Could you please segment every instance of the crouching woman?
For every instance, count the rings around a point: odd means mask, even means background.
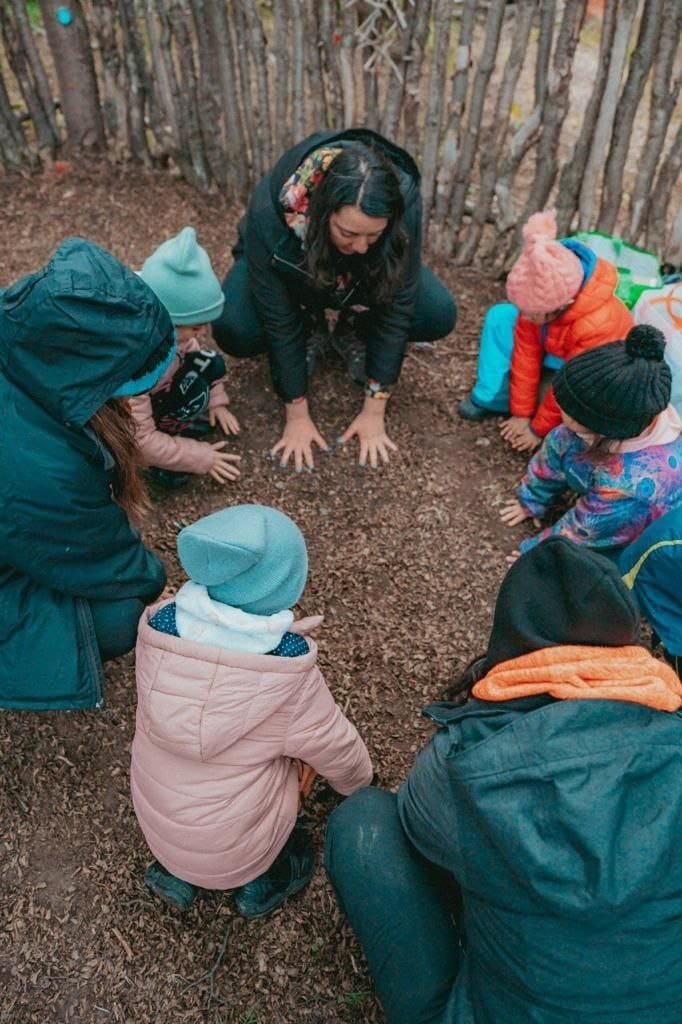
[[[327,868],[339,900],[365,952],[389,1024],[563,1024],[677,1024],[682,996],[682,861],[678,855],[682,802],[682,717],[682,685],[672,669],[638,645],[639,616],[632,598],[613,563],[563,538],[551,538],[517,560],[501,586],[487,655],[473,666],[464,682],[476,682],[466,703],[434,704],[425,711],[439,726],[397,795],[370,788],[358,791],[332,813],[327,834]]]
[[[103,662],[133,648],[140,612],[162,591],[166,576],[160,560],[145,547],[133,525],[145,506],[145,492],[137,473],[137,452],[126,396],[149,390],[172,358],[175,345],[170,317],[146,284],[109,254],[86,240],[71,238],[62,243],[44,268],[18,281],[0,296],[0,407],[4,410],[0,447],[0,707],[33,710],[93,708],[103,703]]]

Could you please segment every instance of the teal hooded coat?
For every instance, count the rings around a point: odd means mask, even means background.
[[[440,1024],[678,1024],[682,1019],[682,858],[678,855],[682,833],[682,715],[620,700],[594,699],[558,700],[542,695],[498,702],[472,699],[462,706],[435,703],[424,712],[441,727],[419,756],[399,795],[399,813],[407,836],[425,858],[451,872],[461,888],[463,953],[460,969]],[[501,586],[485,668],[502,663],[509,667],[525,653],[568,643],[625,650],[638,641],[637,610],[614,565],[563,538],[551,538],[517,561]]]
[[[146,548],[124,512],[111,498],[114,460],[87,423],[122,384],[133,378],[173,329],[168,314],[145,283],[108,253],[86,240],[71,238],[61,244],[46,267],[24,278],[0,294],[0,407],[3,413],[0,446],[0,707],[20,709],[86,709],[102,705],[103,673],[89,601],[153,600],[163,588],[166,573],[159,559]]]

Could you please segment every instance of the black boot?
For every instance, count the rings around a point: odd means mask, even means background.
[[[283,849],[267,871],[252,881],[235,890],[234,897],[237,909],[242,916],[249,918],[259,918],[267,915],[282,904],[287,898],[304,888],[312,878],[315,860],[314,850],[307,833],[300,825],[296,825]]]
[[[366,366],[366,343],[359,338],[354,328],[354,319],[352,315],[342,313],[339,317],[330,338],[330,343],[332,347],[342,359],[351,378],[356,384],[364,385],[367,379]]]

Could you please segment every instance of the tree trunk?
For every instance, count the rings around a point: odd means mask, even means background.
[[[486,94],[493,69],[506,7],[505,0],[492,0],[488,13],[484,43],[473,87],[469,114],[463,135],[464,139],[455,170],[455,181],[451,205],[448,214],[448,229],[447,250],[450,254],[454,250],[461,222],[470,181],[470,177],[476,154]]]
[[[554,24],[556,0],[541,0],[540,21],[537,48],[537,54],[535,70],[535,105],[541,105],[546,91]]]
[[[342,28],[339,57],[343,102],[343,127],[347,128],[352,126],[355,122],[357,112],[354,73],[354,45],[356,25],[356,10],[354,6],[346,5],[343,10]]]
[[[677,126],[677,132],[668,152],[660,165],[656,183],[652,193],[648,209],[646,240],[647,247],[658,253],[661,260],[668,259],[679,267],[682,262],[680,231],[680,211],[678,210],[673,224],[668,225],[666,215],[670,206],[670,198],[679,182],[682,169],[682,123]],[[666,248],[674,242],[674,251]],[[672,241],[669,236],[675,231],[675,236]]]
[[[593,226],[593,213],[608,144],[613,127],[620,86],[639,0],[621,0],[612,44],[609,55],[606,83],[589,154],[582,180],[579,203],[579,225],[582,230],[587,230]]]
[[[468,86],[468,79],[471,62],[471,48],[475,24],[476,0],[465,0],[462,12],[452,85],[449,117],[443,143],[440,168],[437,179],[435,222],[440,228],[444,228],[445,215],[452,196],[455,170],[460,150],[461,125],[465,109]],[[441,252],[445,251],[445,235],[441,230]]]
[[[604,184],[598,224],[600,229],[608,234],[613,232],[621,202],[624,166],[631,143],[633,125],[653,60],[660,27],[664,0],[645,0],[637,42],[630,59],[630,70],[616,112],[612,137],[604,175]]]
[[[526,154],[534,142],[540,129],[548,88],[548,70],[553,40],[556,0],[543,0],[536,62],[544,68],[543,76],[536,75],[536,88],[540,78],[545,81],[545,90],[536,101],[534,109],[513,135],[508,152],[502,162],[495,184],[495,194],[499,210],[496,226],[499,233],[505,234],[517,223],[517,216],[512,197],[512,186],[519,168]],[[499,246],[499,239],[494,239],[482,257],[487,262],[496,256]]]
[[[122,32],[122,43],[125,60],[129,97],[128,110],[130,146],[133,156],[146,167],[150,167],[152,162],[147,139],[145,120],[148,102],[151,91],[151,84],[147,69],[144,46],[139,34],[134,0],[119,0],[119,4]]]
[[[322,50],[322,44],[320,40],[320,28],[318,20],[318,5],[316,0],[303,0],[303,15],[307,42],[306,59],[306,70],[308,78],[307,91],[311,101],[314,125],[316,130],[320,130],[330,127],[330,118],[326,94]]]
[[[397,139],[403,102],[407,67],[407,59],[415,27],[417,16],[417,3],[411,3],[407,8],[407,13],[403,15],[403,24],[398,43],[394,48],[391,56],[389,76],[384,103],[383,116],[381,128],[383,134],[390,139]]]
[[[495,181],[500,158],[506,138],[508,124],[514,94],[527,49],[530,31],[536,8],[535,0],[518,0],[513,36],[509,55],[498,95],[493,121],[481,137],[480,181],[479,194],[466,235],[457,256],[457,264],[466,265],[471,261],[478,247],[483,228],[489,215],[495,187]]]
[[[241,0],[249,32],[249,50],[255,65],[256,94],[258,99],[256,128],[259,144],[261,168],[263,172],[272,164],[272,131],[270,115],[267,57],[263,27],[254,0]],[[301,0],[292,0],[296,2],[301,8]],[[302,17],[301,11],[298,17]]]
[[[2,72],[0,67],[0,158],[5,171],[19,171],[31,163],[31,157],[22,131],[18,124],[10,102]]]
[[[103,148],[105,140],[98,85],[90,44],[90,39],[80,0],[70,0],[69,7],[64,7],[59,0],[39,0],[44,23],[59,82],[61,104],[65,119],[68,145],[75,147]]]
[[[576,46],[584,18],[586,0],[572,0],[564,6],[563,16],[558,35],[541,118],[542,129],[537,151],[535,172],[521,220],[517,225],[504,261],[506,267],[515,256],[521,239],[521,226],[531,214],[544,208],[557,175],[559,142],[562,128],[569,106],[571,77]]]
[[[198,55],[199,73],[197,99],[199,119],[206,158],[212,177],[221,189],[225,188],[227,181],[227,171],[224,154],[225,150],[224,127],[220,109],[219,66],[225,56],[216,48],[216,39],[210,28],[208,9],[211,0],[191,0],[192,13],[196,32]]]
[[[333,0],[319,0],[319,18],[323,65],[327,74],[330,118],[329,127],[334,130],[343,127],[343,97],[341,76],[339,67],[338,56],[341,35],[336,23]]]
[[[219,55],[218,66],[219,87],[225,142],[224,154],[226,186],[237,198],[245,198],[249,184],[250,172],[248,157],[247,138],[239,102],[235,53],[230,31],[227,10],[224,4],[209,2],[207,10],[210,28]]]
[[[437,165],[443,108],[443,91],[442,84],[447,76],[447,61],[449,52],[452,23],[452,0],[436,0],[434,11],[435,44],[430,67],[428,93],[422,148],[422,190],[423,212],[423,238],[427,238],[436,181]]]
[[[117,22],[115,8],[109,0],[91,0],[93,23],[99,47],[101,66],[102,92],[102,108],[110,147],[113,151],[116,158],[123,159],[131,155],[128,134],[128,90],[117,38]]]
[[[423,57],[429,30],[432,0],[415,0],[418,12],[409,53],[409,61],[406,74],[404,93],[404,143],[407,150],[412,153],[417,153],[419,149],[419,142],[418,119],[420,104],[420,89]]]
[[[646,140],[641,154],[630,206],[630,218],[628,237],[634,243],[640,236],[646,221],[647,206],[654,180],[655,172],[663,150],[668,125],[680,93],[682,77],[674,78],[675,57],[682,29],[682,4],[677,0],[667,0],[663,18],[663,29],[660,34],[657,53],[654,62],[648,130]]]
[[[609,61],[618,12],[618,0],[606,0],[601,21],[602,27],[596,73],[590,93],[590,97],[582,121],[581,129],[570,156],[561,170],[556,204],[558,229],[560,233],[568,233],[577,208],[581,185],[590,150],[606,84]]]
[[[4,5],[0,4],[0,30],[8,62],[18,84],[27,109],[27,118],[31,120],[35,131],[39,152],[44,152],[49,156],[53,153],[56,143],[56,138],[46,117],[40,97],[35,87],[30,65],[27,59],[23,44],[20,38],[14,10],[10,2]]]
[[[169,0],[168,17],[175,39],[175,45],[180,71],[180,90],[177,98],[178,124],[182,133],[182,160],[196,186],[204,190],[208,189],[211,179],[210,171],[206,161],[199,112],[192,41],[187,24],[187,11],[184,0]]]
[[[144,8],[145,20],[150,49],[150,57],[154,72],[150,105],[152,124],[157,151],[165,156],[170,154],[175,150],[178,131],[175,102],[175,79],[170,52],[170,37],[167,22],[163,17],[161,27],[154,0],[144,0]],[[162,45],[162,32],[165,40],[166,45]]]

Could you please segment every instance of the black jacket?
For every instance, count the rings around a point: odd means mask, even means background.
[[[246,214],[239,226],[239,241],[233,251],[236,258],[243,256],[247,258],[250,289],[266,332],[274,388],[285,402],[305,394],[307,389],[306,354],[306,332],[302,306],[329,305],[310,285],[310,280],[303,266],[304,258],[301,243],[285,222],[279,197],[282,186],[308,155],[317,148],[345,140],[356,140],[384,151],[398,174],[406,209],[401,223],[408,239],[408,253],[404,282],[390,302],[372,309],[374,324],[368,344],[367,375],[386,385],[398,379],[413,312],[418,283],[421,245],[421,215],[420,174],[412,158],[403,150],[374,132],[364,129],[351,129],[339,132],[320,132],[310,136],[284,153],[273,169],[256,187]],[[346,296],[345,305],[362,302],[361,284]]]

